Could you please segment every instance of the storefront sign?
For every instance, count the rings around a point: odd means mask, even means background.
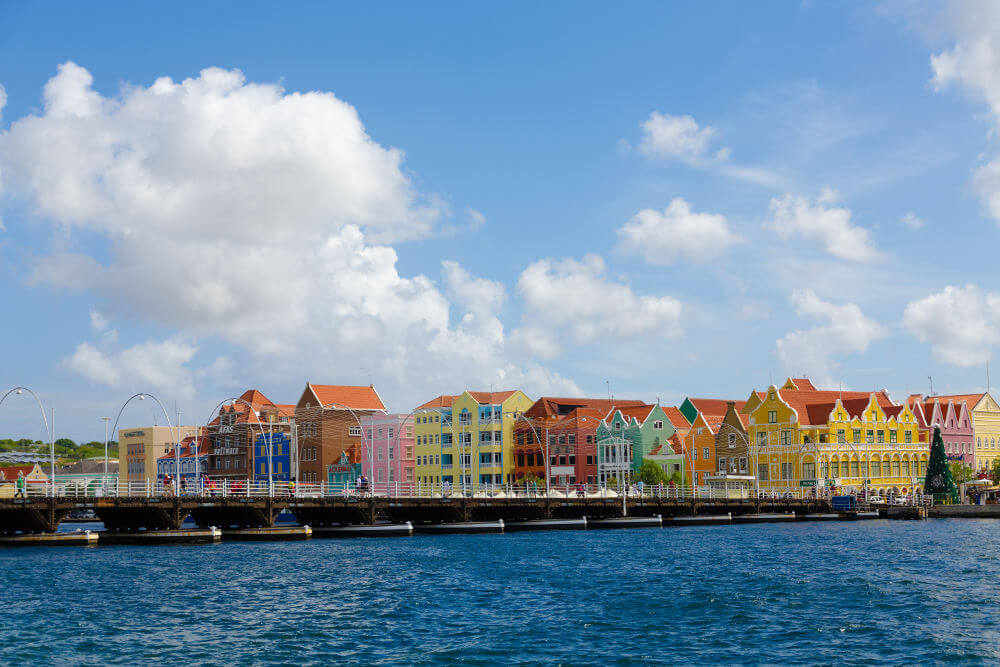
[[[800,482],[800,486],[803,487],[813,487],[817,486],[817,481],[815,480],[801,480]]]
[[[335,464],[331,464],[328,469],[331,474],[345,474],[350,472],[351,468],[349,465]]]

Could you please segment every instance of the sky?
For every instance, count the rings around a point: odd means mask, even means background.
[[[1000,6],[993,2],[841,4],[816,0],[802,3],[295,3],[3,3],[0,8],[0,295],[6,317],[0,332],[0,388],[27,386],[56,414],[55,437],[103,440],[105,415],[123,427],[165,422],[155,401],[123,403],[135,393],[150,393],[184,423],[206,423],[218,403],[255,387],[277,403],[295,403],[306,384],[374,384],[390,409],[403,413],[441,393],[520,388],[530,395],[610,395],[676,404],[686,396],[741,398],[789,375],[809,375],[819,386],[888,390],[894,395],[985,391],[988,365],[1000,340],[1000,289],[995,278],[1000,232]],[[24,393],[0,404],[0,435],[48,439],[37,405]]]

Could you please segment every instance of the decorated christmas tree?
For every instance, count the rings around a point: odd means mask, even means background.
[[[925,493],[933,496],[936,502],[949,498],[952,503],[959,503],[957,489],[951,473],[939,427],[935,425],[929,460],[925,478]]]

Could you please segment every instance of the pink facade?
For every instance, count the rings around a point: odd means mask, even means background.
[[[385,488],[390,490],[395,487],[402,488],[412,484],[414,479],[414,449],[413,416],[396,414],[388,415],[376,414],[363,417],[361,421],[363,429],[362,460],[362,474],[375,485],[376,489]]]
[[[957,403],[952,400],[941,401],[935,397],[926,397],[922,402],[916,400],[910,405],[916,415],[921,428],[928,429],[927,441],[930,442],[935,424],[940,426],[948,460],[959,460],[971,467],[975,467],[975,440],[972,419],[965,401]]]

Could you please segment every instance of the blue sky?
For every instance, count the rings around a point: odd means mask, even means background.
[[[963,391],[986,388],[986,362],[1000,338],[1000,299],[993,276],[1000,212],[996,140],[1000,102],[1000,16],[989,3],[852,5],[792,3],[422,5],[226,4],[169,7],[43,3],[0,6],[0,270],[0,295],[6,307],[0,386],[31,386],[57,411],[57,431],[78,439],[97,438],[127,396],[145,390],[180,408],[183,421],[204,421],[218,401],[253,386],[278,402],[294,402],[305,383],[374,383],[393,409],[404,411],[439,393],[517,385],[533,395],[577,392],[679,402],[685,395],[742,396],[788,374],[806,372],[822,384],[907,391]],[[21,398],[0,406],[0,432],[42,438],[37,411]],[[122,424],[150,422],[152,412],[130,407]]]

